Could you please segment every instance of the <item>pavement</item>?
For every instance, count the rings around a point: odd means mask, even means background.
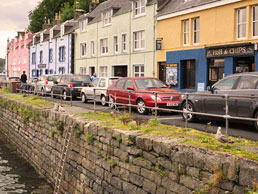
[[[258,132],[255,128],[254,126],[242,123],[231,123],[230,121],[229,125],[228,134],[231,136],[249,139],[249,140],[258,141]],[[211,120],[205,119],[207,120],[198,120],[198,122],[192,123],[188,123],[188,128],[193,128],[198,130],[201,131],[212,133],[216,133],[218,126],[222,127],[222,133],[225,134],[225,121],[217,121]],[[182,118],[178,113],[160,112],[159,111],[158,117],[157,119],[163,124],[179,126],[180,127],[185,127],[185,123]],[[78,100],[72,101],[72,107],[66,107],[66,108],[71,114],[76,113],[83,113],[89,111],[94,111],[94,103],[92,102],[84,103],[79,100],[81,99],[76,99]],[[96,104],[96,111],[110,112],[110,108],[107,106],[101,106],[100,104]],[[151,115],[140,115],[134,111],[133,110],[133,114],[134,114],[136,118],[140,118],[149,119],[154,117]],[[60,102],[64,104],[71,105],[71,101],[65,101],[58,99],[54,99],[50,97],[44,97],[50,100],[55,101],[60,103]],[[209,122],[211,122],[211,125],[208,125]],[[75,107],[80,107],[80,109],[79,109]]]

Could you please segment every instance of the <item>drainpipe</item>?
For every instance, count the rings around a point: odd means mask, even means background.
[[[71,73],[70,69],[69,65],[70,67],[70,34],[66,35],[68,36],[68,49],[67,58],[68,62],[67,60],[68,67],[67,65],[68,73],[69,75]]]
[[[128,44],[129,42],[128,46],[129,56],[129,65],[128,63],[129,69],[129,75],[128,75],[129,77],[132,76],[132,67],[133,69],[131,62],[132,50],[131,37],[133,36],[132,33],[132,26],[131,28],[132,22],[132,13],[133,9],[131,9],[129,13],[130,13],[129,16],[129,33],[128,37],[129,41]]]
[[[153,19],[154,19],[153,22],[154,20],[153,27],[154,38],[153,41],[154,41],[153,44],[153,70],[152,74],[153,72],[153,77],[157,77],[156,73],[157,74],[156,66],[157,68],[156,55],[156,42],[157,34],[156,29],[157,21],[156,12],[156,8],[157,4],[154,4],[153,7],[153,14],[154,12]]]
[[[99,47],[98,47],[100,42],[99,39],[99,34],[98,30],[99,22],[97,22],[97,39],[96,46],[97,50],[96,54],[97,58],[97,62],[95,71],[98,75],[99,73],[99,56],[100,50],[99,52]],[[94,73],[93,71],[92,73]]]

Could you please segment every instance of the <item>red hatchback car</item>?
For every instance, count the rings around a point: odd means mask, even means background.
[[[141,77],[142,78],[136,77],[130,78],[121,78],[112,84],[108,89],[108,93],[110,104],[115,103],[113,102],[124,104],[129,104],[129,91],[131,91],[131,105],[137,105],[137,112],[140,114],[145,114],[149,111],[147,107],[155,107],[155,91],[157,94],[157,106],[161,108],[178,108],[181,99],[181,95],[178,91],[168,88],[166,84],[159,80],[155,78]],[[166,94],[170,92],[174,94]]]

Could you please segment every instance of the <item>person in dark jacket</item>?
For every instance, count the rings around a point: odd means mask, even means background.
[[[23,84],[27,82],[27,76],[24,70],[23,73],[21,76],[21,81]]]

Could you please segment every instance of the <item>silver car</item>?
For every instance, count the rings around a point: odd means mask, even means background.
[[[51,93],[51,90],[59,76],[60,75],[45,75],[40,77],[39,76],[38,80],[35,85],[34,93],[36,94],[37,93],[41,93],[39,94],[44,95],[46,94]]]
[[[106,105],[107,95],[107,89],[111,84],[112,86],[113,82],[120,78],[116,77],[112,77],[108,78],[104,77],[101,77],[97,78],[93,81],[91,83],[89,87],[87,87],[83,88],[81,92],[81,96],[82,102],[86,103],[89,100],[93,100],[94,98],[94,88],[95,90],[95,98],[96,100],[100,100],[101,104],[104,106]]]

